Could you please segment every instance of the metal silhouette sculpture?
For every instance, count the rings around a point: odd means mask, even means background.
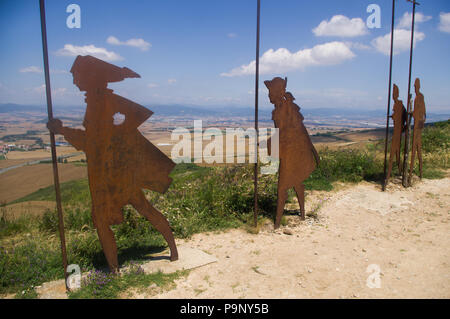
[[[168,176],[176,164],[144,137],[137,128],[154,113],[142,106],[113,93],[107,86],[108,83],[121,81],[127,78],[140,78],[138,74],[127,68],[121,68],[88,55],[77,57],[72,67],[73,82],[81,91],[85,91],[87,107],[83,123],[85,130],[64,127],[59,119],[50,120],[46,126],[54,133],[63,135],[67,141],[77,149],[86,153],[89,183],[92,202],[92,219],[110,269],[114,272],[118,271],[117,245],[110,226],[121,223],[123,219],[122,207],[129,203],[152,224],[164,237],[170,248],[170,261],[178,260],[178,254],[172,231],[167,220],[146,198],[142,189],[148,189],[163,193],[167,190],[173,180]],[[115,123],[114,118],[119,113],[126,117],[121,124]]]
[[[393,89],[393,101],[394,99],[393,113],[390,117],[392,118],[394,123],[393,134],[391,144],[389,163],[388,172],[386,176],[386,185],[388,184],[392,169],[394,158],[395,157],[398,167],[399,172],[401,175],[401,164],[400,155],[401,143],[402,135],[405,129],[406,122],[407,116],[406,110],[404,106],[402,101],[398,99],[399,95],[399,90],[396,84],[394,84]]]
[[[319,157],[312,143],[309,135],[303,123],[303,117],[300,111],[300,107],[293,102],[295,99],[290,92],[286,92],[287,78],[283,80],[281,77],[276,77],[269,81],[264,82],[269,91],[269,98],[271,103],[276,107],[272,112],[272,120],[274,121],[275,127],[279,129],[279,157],[280,161],[279,170],[277,209],[275,224],[275,228],[279,227],[283,213],[288,189],[293,187],[297,195],[300,207],[300,216],[303,221],[305,218],[304,193],[304,187],[303,182],[315,169],[319,163]]]
[[[414,119],[413,135],[412,140],[412,147],[411,160],[408,180],[408,184],[411,184],[412,173],[414,168],[415,154],[417,153],[418,158],[419,162],[419,175],[422,179],[422,163],[423,165],[422,156],[422,132],[426,119],[426,111],[424,97],[420,90],[420,82],[419,78],[416,78],[414,86],[416,95],[414,102],[414,111],[410,113]]]

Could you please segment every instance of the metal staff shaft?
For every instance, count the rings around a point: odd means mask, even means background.
[[[256,59],[255,82],[255,122],[256,144],[256,161],[254,167],[254,224],[257,228],[258,206],[258,162],[259,160],[258,155],[259,145],[258,112],[258,103],[259,81],[259,60],[260,38],[260,0],[257,0],[257,21],[256,44]]]
[[[61,244],[62,259],[64,270],[66,289],[69,290],[67,283],[67,258],[64,228],[63,215],[62,210],[60,190],[56,151],[55,140],[54,133],[50,132],[50,138],[52,158],[54,182],[59,225],[59,232]],[[45,77],[46,93],[48,117],[49,121],[53,119],[52,103],[51,94],[50,79],[48,58],[47,35],[46,28],[45,7],[44,0],[39,0],[40,7],[41,29],[42,37],[44,67]]]
[[[402,178],[402,184],[405,188],[409,186],[407,179],[407,172],[406,174],[408,161],[410,131],[411,121],[411,101],[410,97],[411,85],[412,60],[413,56],[414,36],[415,16],[415,11],[417,2],[414,0],[407,0],[408,2],[412,2],[413,4],[412,18],[411,37],[410,55],[409,72],[408,91],[407,100],[408,98],[407,107],[407,123],[405,135],[404,156]]]
[[[387,116],[386,121],[385,144],[384,168],[384,181],[382,187],[383,192],[386,187],[387,182],[386,178],[387,160],[388,145],[389,131],[390,108],[391,100],[391,95],[392,73],[393,50],[394,38],[394,28],[395,6],[395,0],[392,0],[392,12],[391,35],[390,57],[389,76],[389,80],[388,97]]]

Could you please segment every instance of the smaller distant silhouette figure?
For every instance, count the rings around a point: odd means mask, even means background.
[[[293,187],[297,195],[300,207],[300,215],[302,220],[305,220],[304,194],[304,187],[303,182],[315,169],[319,162],[319,157],[312,143],[308,133],[303,123],[304,118],[300,112],[300,107],[293,102],[295,99],[291,93],[286,91],[287,79],[283,79],[277,76],[270,81],[264,81],[264,82],[269,91],[269,98],[271,103],[276,107],[272,112],[272,120],[274,121],[275,127],[279,129],[279,141],[280,145],[279,154],[280,161],[278,187],[277,211],[274,228],[279,228],[283,213],[288,189]]]
[[[414,110],[411,114],[414,119],[414,123],[412,144],[411,165],[410,163],[409,177],[408,182],[411,183],[412,172],[414,167],[415,155],[417,151],[419,162],[419,170],[420,178],[422,178],[422,140],[422,130],[423,130],[426,118],[426,111],[424,97],[420,90],[420,82],[419,78],[416,78],[414,86],[416,95],[414,102]]]
[[[405,128],[407,113],[402,101],[398,99],[399,95],[399,90],[396,84],[394,84],[393,91],[393,98],[395,102],[393,109],[393,113],[390,117],[393,119],[394,125],[393,134],[391,144],[389,164],[388,172],[386,178],[386,185],[388,184],[392,169],[393,161],[395,156],[398,167],[399,172],[401,173],[401,166],[400,153],[402,133],[404,132]]]

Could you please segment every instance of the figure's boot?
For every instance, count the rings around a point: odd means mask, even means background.
[[[162,234],[168,245],[171,253],[170,258],[171,261],[175,261],[178,260],[178,253],[172,230],[167,220],[162,213],[152,206],[141,192],[140,196],[131,202],[131,203],[139,213],[141,213],[156,229],[158,231]]]
[[[305,202],[304,189],[304,185],[302,184],[297,185],[299,186],[294,187],[298,200],[300,208],[300,220],[304,221],[305,219]]]
[[[109,268],[112,273],[119,273],[119,268],[117,252],[117,247],[113,232],[108,225],[101,225],[97,227],[97,231],[99,239],[103,249],[103,251],[107,260]]]
[[[150,218],[149,216],[145,216],[156,229],[162,234],[168,245],[171,253],[170,258],[171,261],[175,261],[178,260],[178,252],[172,231],[169,224],[167,220],[159,211],[152,207],[153,208]]]
[[[279,187],[278,193],[277,206],[277,210],[275,222],[274,229],[278,229],[280,226],[281,220],[283,215],[285,202],[287,198],[287,191],[283,190],[279,190],[281,189]]]
[[[423,175],[423,170],[422,172],[423,164],[421,150],[422,149],[418,148],[418,153],[419,163],[419,167],[420,179],[422,179]]]

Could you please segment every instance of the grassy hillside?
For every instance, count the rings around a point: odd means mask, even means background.
[[[176,166],[172,173],[173,183],[164,195],[146,191],[147,198],[168,218],[176,237],[184,238],[200,232],[222,230],[245,225],[252,220],[253,202],[253,167],[249,165],[237,165],[222,167],[202,167],[192,164],[181,164]],[[41,218],[24,216],[12,222],[5,215],[6,210],[0,207],[0,293],[13,292],[20,292],[18,296],[35,297],[33,287],[43,282],[62,277],[60,250],[57,229],[58,222],[56,213],[48,210]],[[87,179],[83,179],[60,184],[65,222],[67,246],[69,262],[80,265],[83,271],[98,269],[107,266],[90,215],[90,197]],[[384,146],[383,141],[378,141],[361,150],[344,149],[336,150],[323,149],[320,153],[321,164],[305,182],[307,190],[332,190],[335,182],[381,181],[383,170]],[[149,253],[160,251],[165,248],[165,243],[161,235],[140,215],[132,207],[128,206],[123,209],[125,219],[123,223],[113,227],[118,245],[120,263],[139,262],[145,259]],[[444,175],[443,170],[449,168],[449,151],[450,131],[449,120],[425,128],[423,135],[424,178],[438,178]],[[265,175],[260,177],[259,186],[259,198],[260,218],[274,218],[276,206],[277,175]],[[52,186],[40,190],[16,201],[46,200],[54,200],[54,190]],[[134,274],[129,277],[131,282],[138,282]],[[96,296],[83,293],[79,296]],[[99,296],[115,296],[107,293]],[[290,191],[290,201],[294,195]],[[90,285],[88,291],[94,291]],[[159,276],[158,281],[165,281]]]

